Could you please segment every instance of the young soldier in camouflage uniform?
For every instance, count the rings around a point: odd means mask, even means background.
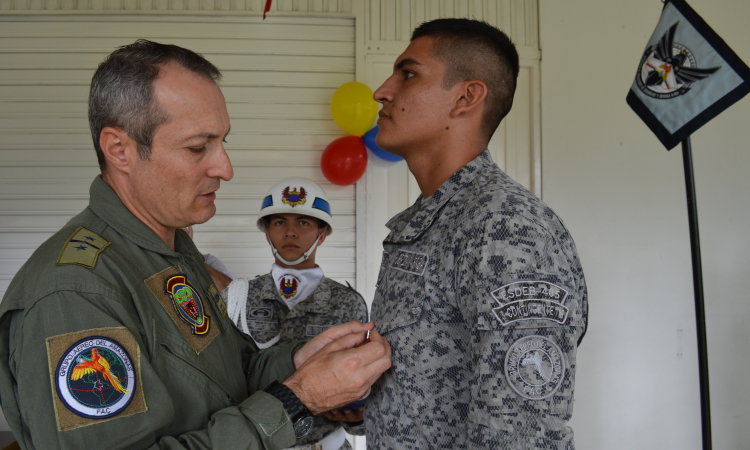
[[[355,290],[324,276],[322,270],[315,262],[316,250],[333,231],[331,226],[332,212],[326,195],[320,186],[307,178],[286,178],[270,188],[262,203],[257,228],[265,233],[275,258],[271,272],[250,280],[239,279],[232,282],[224,293],[228,301],[229,316],[243,332],[251,336],[260,349],[286,345],[297,340],[308,340],[333,325],[355,320],[367,322],[368,313],[365,301]],[[345,439],[344,427],[349,434],[363,435],[362,409],[355,411],[347,409],[316,415],[314,428],[306,438],[297,442],[298,446],[309,446],[325,438],[324,446],[333,450],[352,448]]]
[[[366,434],[369,449],[573,449],[573,432],[566,424],[572,413],[577,348],[587,325],[587,293],[582,269],[572,237],[556,214],[536,196],[502,172],[492,161],[486,145],[501,120],[510,110],[519,69],[518,54],[506,35],[485,23],[463,19],[442,19],[424,24],[415,30],[409,47],[395,62],[393,74],[373,95],[382,104],[377,145],[404,158],[423,192],[415,204],[390,220],[372,312],[373,321],[392,346],[393,367],[374,385],[366,406]]]
[[[99,67],[92,81],[89,112],[92,135],[102,173],[91,184],[89,206],[38,248],[13,279],[0,306],[0,388],[3,412],[22,449],[277,449],[294,445],[297,434],[309,429],[313,413],[330,410],[361,397],[390,362],[388,343],[374,331],[369,344],[355,349],[372,326],[354,322],[327,330],[306,344],[293,343],[263,353],[227,319],[225,305],[191,239],[180,228],[209,220],[215,212],[214,198],[222,180],[232,179],[233,171],[222,142],[229,131],[229,119],[223,95],[216,83],[221,74],[210,62],[187,49],[143,41],[116,50]]]

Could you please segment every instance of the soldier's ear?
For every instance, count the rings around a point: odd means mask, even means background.
[[[318,242],[318,247],[323,244],[328,234],[328,232],[329,230],[327,225],[325,225],[325,229],[321,234],[320,239]]]
[[[452,118],[456,118],[461,115],[468,114],[477,114],[481,115],[483,109],[481,107],[487,95],[487,87],[485,83],[479,80],[473,80],[458,83],[454,88],[456,91],[456,99],[452,110],[450,114]]]
[[[137,145],[122,129],[115,127],[104,127],[100,134],[99,143],[106,161],[107,168],[115,170],[125,173],[129,173],[131,160],[137,153]]]

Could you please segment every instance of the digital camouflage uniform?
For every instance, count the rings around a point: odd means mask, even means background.
[[[571,235],[554,212],[533,194],[502,172],[485,151],[449,178],[429,199],[421,199],[386,224],[391,231],[384,242],[384,253],[371,317],[392,347],[392,366],[374,386],[364,411],[367,441],[369,449],[574,449],[572,430],[565,425],[572,415],[576,349],[587,327],[587,294],[582,270]]]
[[[294,431],[281,402],[261,390],[274,380],[283,380],[293,373],[292,355],[300,344],[291,344],[260,354],[252,341],[238,331],[226,315],[226,307],[211,280],[199,252],[185,232],[177,231],[174,252],[149,228],[129,212],[111,188],[98,176],[90,186],[90,206],[39,247],[12,281],[0,306],[0,388],[3,412],[22,449],[239,449],[279,449],[295,444]]]
[[[363,298],[353,289],[323,276],[320,283],[309,297],[294,306],[291,311],[280,297],[279,289],[270,273],[250,280],[246,306],[247,325],[252,337],[261,346],[279,336],[278,345],[282,346],[300,340],[308,340],[331,326],[354,320],[368,322],[367,306]],[[315,417],[315,424],[309,435],[297,443],[297,445],[312,444],[318,441],[341,426],[351,435],[364,435],[364,426],[360,424],[350,424],[346,422],[332,422],[320,414]],[[346,440],[340,449],[352,449]]]

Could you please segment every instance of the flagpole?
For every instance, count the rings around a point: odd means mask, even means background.
[[[689,135],[682,143],[684,171],[686,187],[691,249],[697,337],[698,345],[698,355],[700,386],[701,415],[703,450],[712,450],[708,364],[703,285],[697,209],[694,179],[691,144]]]

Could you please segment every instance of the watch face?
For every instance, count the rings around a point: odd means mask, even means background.
[[[294,425],[295,436],[297,440],[304,438],[311,430],[313,428],[314,420],[314,416],[310,415],[307,415],[296,422]]]

